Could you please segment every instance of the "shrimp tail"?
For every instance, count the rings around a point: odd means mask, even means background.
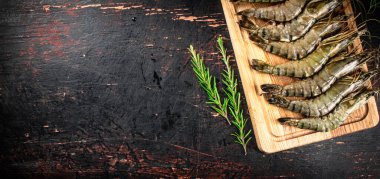
[[[256,70],[259,71],[266,73],[271,73],[273,70],[273,66],[271,66],[265,62],[261,60],[255,59],[253,59],[249,62],[251,63],[251,67]]]
[[[285,108],[289,106],[290,101],[287,99],[283,97],[275,95],[270,95],[269,99],[268,97],[267,100],[269,103],[270,104],[277,105],[275,106],[283,107]]]
[[[264,84],[260,86],[262,87],[260,88],[264,91],[262,92],[273,94],[280,94],[282,91],[283,87],[279,85],[273,84]]]
[[[320,119],[322,118],[304,118],[300,119],[292,118],[288,118],[284,117],[286,118],[279,118],[278,120],[282,125],[293,126],[302,129],[307,129],[314,130],[320,132],[327,132],[337,128],[345,121],[341,121],[327,122]]]
[[[285,117],[281,118],[279,118],[278,121],[283,125],[294,126],[298,126],[298,124],[300,120],[298,119],[291,118]]]
[[[258,26],[253,22],[248,19],[248,17],[244,16],[242,16],[242,19],[238,22],[239,26],[249,31],[256,31],[258,30]]]
[[[248,10],[245,11],[243,11],[237,12],[237,15],[239,15],[247,17],[249,15],[245,15],[248,13],[246,11]],[[251,9],[247,9],[249,10]]]

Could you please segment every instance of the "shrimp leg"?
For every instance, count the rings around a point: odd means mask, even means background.
[[[350,96],[345,98],[337,107],[333,112],[327,115],[322,117],[304,118],[282,118],[278,119],[281,124],[290,126],[294,126],[298,128],[314,130],[320,132],[327,132],[335,129],[339,127],[351,113],[358,109],[362,106],[368,103],[369,99],[374,96],[378,92],[366,90],[361,92],[353,97]]]
[[[332,111],[336,106],[343,98],[357,90],[362,88],[367,81],[377,73],[362,73],[358,78],[354,78],[350,76],[347,76],[343,78],[336,83],[328,90],[323,94],[315,98],[307,100],[289,100],[283,97],[278,96],[274,95],[267,99],[269,103],[281,107],[286,108],[289,110],[300,113],[304,116],[310,117],[317,117],[325,115]]]
[[[347,57],[343,56],[339,56],[335,58],[321,70],[321,71],[309,78],[299,81],[283,86],[272,84],[265,84],[261,85],[261,89],[266,93],[288,97],[294,97],[292,96],[301,97],[314,97],[319,95],[327,91],[335,81],[352,72],[360,68],[360,66],[369,60],[375,58],[375,51],[370,52],[366,52],[356,55]]]

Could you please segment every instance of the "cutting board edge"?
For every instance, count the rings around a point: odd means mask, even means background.
[[[260,138],[260,134],[256,137],[255,137],[258,144],[258,149],[263,152],[267,154],[269,154],[287,150],[303,146],[314,143],[317,143],[322,141],[339,137],[346,135],[351,134],[369,129],[376,127],[379,123],[380,119],[379,118],[379,114],[377,110],[377,106],[374,96],[373,98],[368,104],[370,109],[372,109],[372,112],[362,120],[351,124],[348,124],[348,126],[361,123],[367,123],[366,127],[359,128],[349,131],[351,132],[346,133],[342,133],[334,134],[334,131],[329,132],[325,133],[328,137],[322,138],[315,138],[315,140],[306,140],[306,142],[299,142],[298,145],[290,146],[288,144],[283,146],[289,146],[287,147],[279,147],[283,143],[285,143],[289,140],[285,140],[280,142],[276,142],[270,141],[276,146],[275,148],[271,147],[268,147],[268,145],[261,145],[266,141],[261,141],[266,138],[262,137]],[[304,135],[293,139],[301,139],[301,141],[303,137],[308,137],[308,135]],[[268,135],[267,138],[272,138],[274,137]]]
[[[311,144],[318,143],[329,139],[338,138],[347,135],[359,132],[376,127],[379,123],[379,121],[378,117],[374,124],[365,128],[361,128],[357,130],[353,131],[348,132],[350,133],[346,133],[339,135],[335,135],[331,137],[325,138],[320,138],[317,140],[304,143],[301,143],[298,145],[291,146],[283,148],[269,148],[263,147],[266,145],[257,145],[259,150],[264,153],[267,154],[271,154],[275,153],[292,149],[299,147],[305,146]],[[256,140],[261,140],[258,138],[256,138]]]

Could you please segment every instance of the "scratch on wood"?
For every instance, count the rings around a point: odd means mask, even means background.
[[[212,18],[208,16],[199,16],[201,17],[193,16],[188,16],[180,14],[176,14],[178,15],[172,19],[175,20],[179,20],[195,22],[206,22],[209,27],[214,27],[225,26],[226,24],[225,25],[224,21],[216,19],[217,18]]]
[[[59,9],[75,10],[89,8],[98,8],[102,10],[106,10],[110,9],[117,10],[127,10],[139,8],[143,8],[143,5],[137,5],[125,6],[128,4],[124,3],[112,3],[110,4],[95,4],[77,5],[73,6],[75,7],[71,7],[68,5],[43,5],[42,7],[44,12],[48,12],[52,9],[54,8]]]
[[[68,5],[43,5],[42,8],[44,12],[48,12],[55,8],[56,9],[65,9],[69,10],[72,15],[72,10],[76,10],[88,8],[97,8],[103,10],[116,10],[120,11],[134,9],[144,9],[145,13],[145,16],[157,15],[172,14],[174,15],[173,20],[196,22],[206,22],[209,27],[215,28],[220,26],[224,26],[226,25],[224,21],[212,17],[206,16],[194,16],[189,12],[190,8],[177,8],[172,10],[168,9],[158,8],[146,8],[142,5],[131,5],[129,6],[125,3],[113,3],[109,4],[94,4],[80,5],[76,5],[72,7]],[[211,16],[217,15],[219,14],[211,14]]]

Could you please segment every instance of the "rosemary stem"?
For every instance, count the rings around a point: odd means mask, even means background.
[[[247,144],[252,138],[251,136],[252,130],[245,131],[245,127],[248,120],[244,118],[243,109],[241,109],[241,96],[237,89],[238,82],[235,76],[234,71],[230,65],[230,56],[227,55],[227,49],[223,45],[223,41],[221,37],[217,39],[219,52],[222,56],[222,60],[225,66],[225,69],[222,74],[223,78],[223,84],[227,87],[223,90],[227,97],[222,101],[219,94],[216,83],[216,78],[210,75],[209,69],[205,67],[204,60],[194,49],[190,44],[189,50],[191,54],[192,64],[193,70],[197,77],[200,85],[204,90],[207,93],[209,101],[207,102],[211,107],[215,111],[224,118],[225,118],[230,125],[232,124],[238,130],[230,135],[235,137],[235,142],[239,143],[243,148],[245,155],[247,155]],[[228,116],[228,111],[233,120],[231,122]]]
[[[204,60],[194,49],[192,45],[190,45],[189,50],[191,54],[191,58],[193,70],[197,77],[201,87],[202,87],[207,94],[209,99],[210,100],[206,103],[212,106],[211,107],[211,108],[220,115],[224,118],[225,118],[229,125],[231,125],[231,123],[228,117],[228,100],[224,99],[222,103],[217,87],[215,77],[211,76],[208,68],[205,67]]]
[[[225,69],[223,72],[223,78],[224,76],[223,82],[227,89],[223,91],[226,93],[227,98],[229,102],[229,109],[230,113],[233,117],[232,124],[237,128],[237,132],[231,134],[236,137],[236,142],[242,145],[245,155],[247,154],[247,144],[251,139],[250,135],[252,131],[250,129],[246,133],[245,126],[247,122],[247,119],[244,120],[243,111],[240,107],[241,102],[240,93],[238,92],[237,85],[238,84],[233,70],[230,65],[230,56],[227,56],[227,49],[224,47],[222,37],[219,37],[217,41],[218,43],[218,48],[222,56],[222,60],[225,65]]]

